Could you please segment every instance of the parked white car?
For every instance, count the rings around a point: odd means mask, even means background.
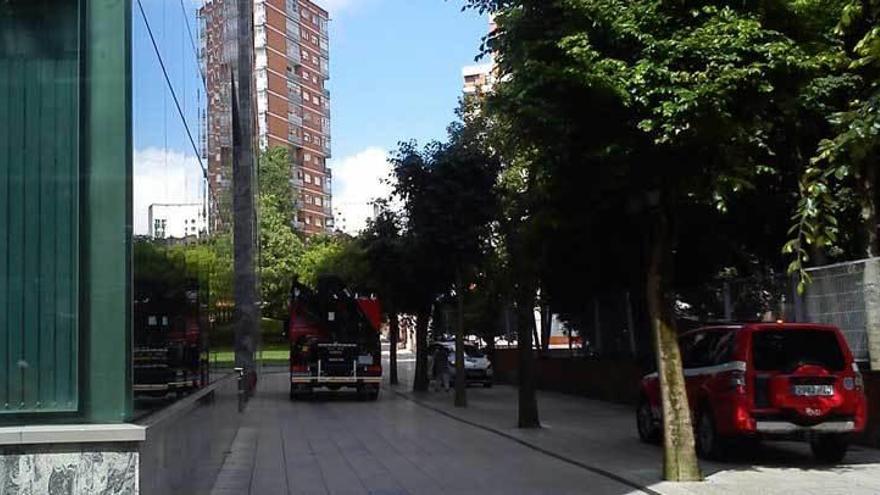
[[[494,373],[491,362],[485,354],[477,347],[471,344],[465,344],[464,348],[465,354],[465,365],[466,381],[468,385],[475,384],[481,384],[487,388],[492,387]],[[433,357],[438,346],[443,346],[448,349],[450,370],[451,374],[451,383],[454,383],[455,377],[455,341],[437,341],[428,346],[428,366],[429,374],[433,367]]]

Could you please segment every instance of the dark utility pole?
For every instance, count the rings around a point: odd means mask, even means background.
[[[244,377],[243,388],[245,395],[250,395],[256,378],[254,360],[257,332],[260,315],[257,300],[255,261],[256,244],[255,225],[255,177],[253,87],[253,43],[252,30],[253,0],[237,0],[238,22],[238,40],[237,69],[233,76],[233,192],[234,252],[235,340],[235,366],[241,369]]]

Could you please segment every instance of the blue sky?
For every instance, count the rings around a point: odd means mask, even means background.
[[[334,187],[334,208],[341,208],[355,230],[368,210],[367,202],[384,191],[379,179],[388,173],[384,156],[401,140],[416,139],[422,142],[444,138],[446,125],[454,118],[454,110],[462,89],[461,67],[474,63],[482,36],[487,32],[487,19],[469,11],[461,13],[460,0],[316,0],[331,11],[331,78],[328,84],[331,94]],[[139,213],[148,203],[164,201],[198,201],[199,167],[165,83],[135,0],[133,4],[133,74],[135,153],[136,231],[145,224]],[[194,13],[199,0],[141,0],[192,132],[198,136],[199,80],[196,61],[184,22],[184,9],[193,31],[197,28]]]

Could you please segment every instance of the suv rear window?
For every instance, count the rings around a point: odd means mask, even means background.
[[[808,364],[820,365],[830,371],[843,371],[845,364],[845,360],[835,333],[825,330],[765,330],[755,332],[752,338],[753,358],[755,369],[759,371],[792,371],[801,365]]]

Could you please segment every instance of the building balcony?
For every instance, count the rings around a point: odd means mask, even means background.
[[[302,127],[303,125],[303,117],[295,114],[289,114],[289,123],[294,126],[298,127]]]
[[[289,19],[287,25],[286,32],[288,39],[292,40],[298,43],[301,42],[301,37],[299,23],[291,19]]]
[[[332,216],[332,208],[330,205],[326,205],[325,203],[325,205],[321,207],[323,212],[328,215]]]
[[[301,136],[294,134],[290,134],[289,137],[289,141],[295,145],[295,146],[302,147],[303,145],[303,139]]]
[[[298,47],[292,49],[288,49],[287,54],[288,58],[293,64],[298,65],[302,65],[302,56],[300,51]]]
[[[299,220],[294,220],[293,223],[293,228],[296,230],[305,230],[305,223]]]
[[[299,91],[295,91],[291,90],[288,94],[288,98],[291,104],[298,106],[301,106],[303,103],[303,99],[302,95]]]

